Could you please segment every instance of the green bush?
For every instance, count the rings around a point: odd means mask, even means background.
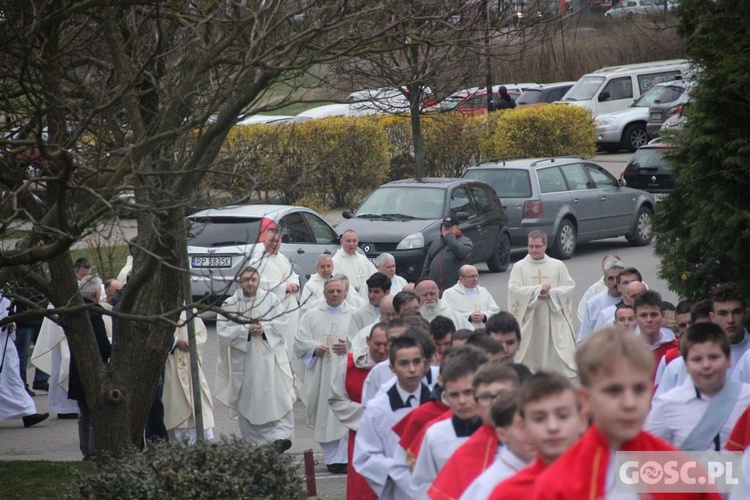
[[[523,158],[557,156],[571,156],[590,157],[595,154],[595,140],[596,130],[591,113],[586,109],[576,106],[560,104],[553,104],[537,107],[530,107],[500,111],[478,118],[485,120],[479,143],[479,150],[483,161],[501,158]]]
[[[97,499],[119,499],[126,498],[149,499],[259,499],[263,498],[282,499],[301,499],[306,497],[301,477],[288,455],[280,455],[271,447],[256,447],[242,440],[222,438],[221,442],[200,444],[185,447],[174,444],[164,443],[149,446],[144,452],[131,452],[118,459],[102,462],[99,472],[78,479],[77,492],[70,498]]]

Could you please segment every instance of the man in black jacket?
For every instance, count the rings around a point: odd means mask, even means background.
[[[458,281],[460,267],[467,263],[473,249],[473,242],[467,237],[462,235],[458,224],[458,219],[450,214],[443,219],[440,236],[432,242],[426,257],[422,272],[423,277],[428,276],[437,284],[441,297],[444,290],[455,285]]]

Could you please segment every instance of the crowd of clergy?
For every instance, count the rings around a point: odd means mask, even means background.
[[[510,272],[507,309],[502,311],[489,291],[480,285],[477,267],[463,263],[454,282],[442,290],[428,274],[412,284],[398,276],[394,257],[384,252],[373,263],[360,252],[356,232],[344,232],[338,252],[318,256],[316,270],[303,287],[289,260],[280,251],[281,235],[272,227],[237,278],[237,290],[224,303],[216,325],[220,349],[213,398],[231,408],[243,439],[286,452],[294,439],[293,403],[300,399],[329,472],[347,475],[347,499],[639,498],[617,490],[616,451],[745,451],[750,445],[750,335],[745,328],[746,302],[734,283],[719,284],[706,300],[671,305],[647,285],[640,272],[612,254],[602,258],[602,278],[590,286],[577,306],[572,305],[575,284],[564,263],[546,255],[547,235],[535,230],[528,235],[528,253]],[[80,386],[64,384],[76,378],[62,329],[45,319],[30,362],[49,374],[50,409],[59,415],[77,415],[83,458],[96,459],[96,448]],[[186,371],[190,364],[185,326],[176,331],[165,371],[161,415],[167,439],[189,444],[196,440],[193,402]],[[12,328],[3,328],[0,419],[22,418],[28,427],[48,417],[37,413],[24,380],[18,375],[20,354],[7,349]],[[104,320],[95,330],[103,359],[108,356],[111,333],[106,314],[92,315],[92,324]],[[98,303],[102,282],[84,274],[79,281],[85,300]],[[212,438],[213,400],[201,372],[206,438]],[[695,492],[673,498],[721,498],[715,491]],[[195,317],[198,344],[206,343],[206,327]],[[102,306],[117,301],[108,284]],[[750,452],[743,459],[744,476],[750,477]],[[576,314],[581,327],[573,328]]]

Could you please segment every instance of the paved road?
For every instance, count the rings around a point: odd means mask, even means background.
[[[75,421],[57,419],[53,418],[33,428],[24,429],[20,421],[0,421],[0,460],[79,460],[77,425]],[[675,295],[667,290],[666,284],[657,278],[658,263],[651,247],[631,247],[623,237],[602,241],[580,244],[574,257],[565,262],[577,284],[575,296],[576,304],[589,285],[601,277],[600,262],[605,253],[615,253],[621,256],[626,265],[634,265],[641,271],[651,288],[661,292],[666,300],[676,301]],[[319,498],[337,499],[345,496],[345,478],[328,473],[322,463],[322,455],[319,446],[314,441],[311,430],[305,425],[304,408],[299,402],[295,408],[296,427],[294,444],[289,453],[301,462],[303,450],[312,449],[320,463],[315,469]],[[503,308],[507,307],[507,281],[510,273],[490,273],[484,265],[480,265],[480,284],[488,288]],[[228,409],[216,401],[215,406],[215,435],[228,436],[237,432],[237,423],[229,418]],[[209,323],[209,340],[206,346],[204,364],[209,385],[213,387],[214,371],[217,361],[217,345],[214,326]],[[601,156],[596,159],[617,177],[630,155],[614,154]],[[48,409],[47,394],[41,392],[34,398],[40,412]],[[513,252],[513,262],[523,258],[525,251],[520,250]],[[337,213],[329,213],[329,219],[332,224],[339,222]]]

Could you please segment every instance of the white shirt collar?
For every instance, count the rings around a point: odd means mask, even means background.
[[[410,393],[405,390],[396,382],[396,388],[403,402],[406,403],[410,395],[415,397],[416,404],[409,404],[413,407],[419,406],[421,393],[421,384],[414,392]]]
[[[325,308],[327,312],[334,314],[341,314],[343,311],[343,303],[339,306],[335,307],[331,306],[326,302],[325,304]]]
[[[503,464],[515,471],[518,471],[526,467],[529,463],[523,461],[505,446],[501,446],[499,450],[497,459],[502,461]]]

